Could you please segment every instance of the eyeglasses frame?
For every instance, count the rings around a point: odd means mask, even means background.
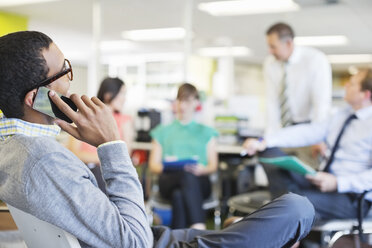
[[[40,83],[38,87],[42,87],[48,85],[53,82],[67,74],[71,72],[71,79],[69,76],[69,80],[72,81],[73,79],[73,73],[70,61],[67,59],[64,60],[69,64],[69,68],[58,73],[48,78],[47,78]]]

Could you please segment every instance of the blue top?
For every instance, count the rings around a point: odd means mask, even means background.
[[[162,147],[162,159],[166,161],[172,160],[191,159],[195,159],[201,164],[205,166],[208,164],[207,151],[207,144],[212,138],[218,136],[218,132],[213,128],[197,123],[193,121],[187,124],[183,124],[176,120],[168,125],[158,125],[150,134]]]

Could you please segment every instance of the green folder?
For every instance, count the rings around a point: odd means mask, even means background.
[[[261,163],[270,164],[277,166],[284,169],[288,170],[304,175],[309,174],[313,175],[317,173],[316,172],[313,168],[308,165],[307,165],[300,160],[296,157],[292,156],[283,156],[279,157],[269,158],[259,157],[259,160]]]

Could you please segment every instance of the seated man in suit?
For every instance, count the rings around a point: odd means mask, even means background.
[[[293,194],[288,194],[274,201],[251,215],[221,231],[212,231],[189,229],[172,230],[166,227],[150,227],[145,210],[142,189],[136,171],[131,162],[125,142],[120,139],[120,135],[111,109],[96,97],[90,98],[73,94],[69,97],[79,109],[75,113],[55,92],[67,95],[72,77],[72,66],[52,40],[43,33],[32,31],[22,31],[0,37],[0,108],[6,116],[0,117],[0,199],[13,206],[40,219],[59,227],[75,236],[81,243],[82,247],[110,248],[142,247],[289,247],[308,234],[314,218],[314,209],[306,198]],[[55,140],[61,128],[76,138],[97,147],[103,178],[106,184],[107,196],[99,189],[95,177],[83,162]],[[71,125],[65,121],[53,118],[33,108],[35,100],[43,85],[49,89],[45,93],[46,99],[50,98],[52,102],[73,121],[75,125]]]
[[[317,219],[346,218],[357,218],[357,200],[359,194],[372,189],[372,73],[371,69],[365,69],[354,75],[346,85],[345,101],[350,105],[321,123],[304,124],[285,128],[278,132],[263,139],[247,139],[243,145],[248,154],[252,155],[259,151],[259,156],[266,157],[285,156],[277,147],[288,147],[305,146],[325,142],[328,147],[328,158],[315,175],[308,175],[304,177],[298,174],[280,169],[274,166],[264,165],[269,181],[269,188],[273,198],[289,191],[306,196],[314,206]],[[367,195],[363,208],[366,216],[371,205],[372,195]]]

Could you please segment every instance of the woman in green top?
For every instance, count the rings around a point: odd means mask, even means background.
[[[193,119],[196,110],[200,103],[197,89],[191,84],[186,83],[181,85],[178,91],[176,103],[176,120],[168,125],[161,125],[154,129],[151,133],[153,139],[149,162],[150,171],[160,175],[159,180],[160,193],[163,197],[172,200],[172,228],[182,228],[189,227],[199,229],[205,229],[205,214],[202,205],[204,199],[208,198],[211,192],[211,186],[208,175],[216,171],[218,161],[215,138],[218,134],[216,130],[201,124],[196,123]],[[182,160],[192,161],[185,166],[183,170],[164,170],[164,163],[171,161],[179,161]]]

